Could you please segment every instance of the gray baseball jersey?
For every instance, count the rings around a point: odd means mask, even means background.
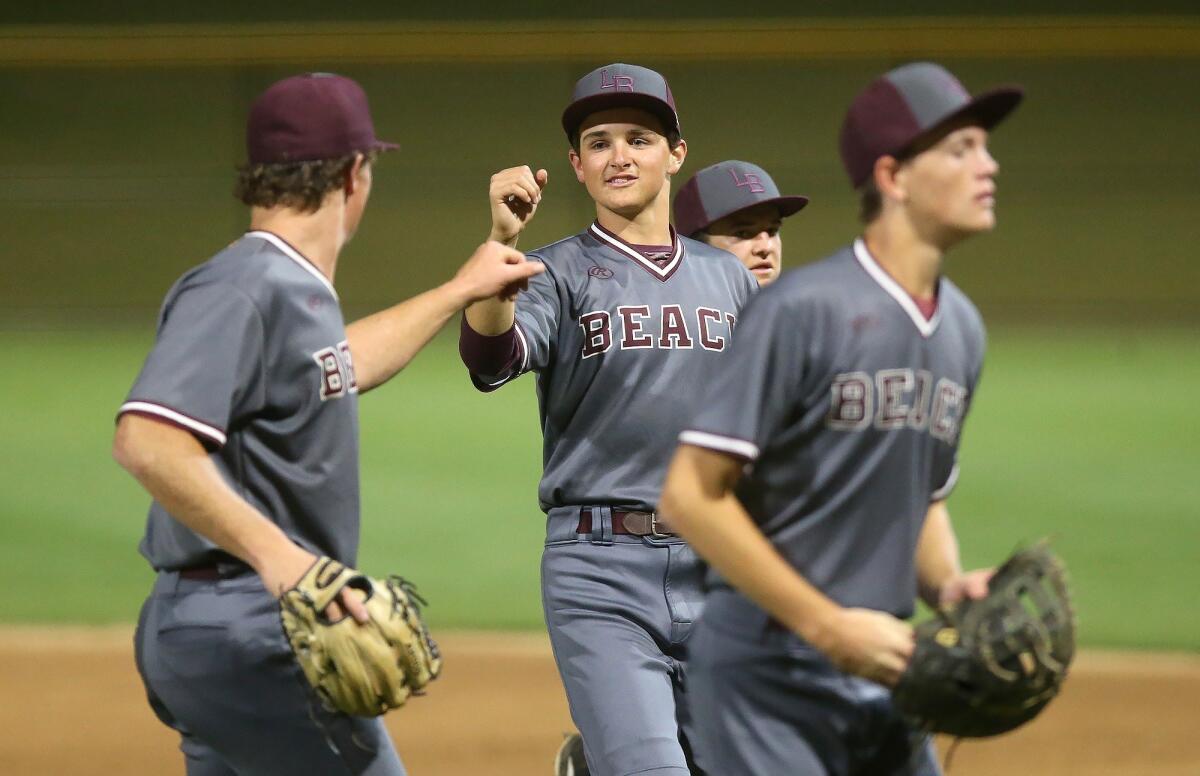
[[[528,371],[538,372],[538,392],[544,441],[544,472],[538,494],[543,510],[569,505],[608,504],[653,511],[657,503],[676,436],[693,413],[695,389],[715,370],[719,354],[728,347],[739,309],[758,288],[754,278],[732,254],[677,235],[669,254],[656,262],[595,223],[582,233],[531,252],[529,256],[546,264],[546,272],[533,278],[515,304],[519,360],[505,375],[472,375],[477,387],[490,391]]]
[[[945,498],[956,480],[958,439],[981,368],[986,339],[980,317],[966,296],[945,277],[939,281],[936,313],[927,320],[912,299],[874,262],[861,240],[822,261],[789,273],[757,296],[745,312],[736,344],[709,384],[699,412],[679,441],[724,452],[751,462],[736,491],[741,503],[782,554],[812,583],[843,606],[867,607],[909,617],[915,596],[914,550],[930,501]]]
[[[355,565],[359,534],[357,387],[338,298],[329,280],[288,244],[272,233],[251,231],[204,264],[186,273],[170,290],[160,311],[156,343],[120,412],[142,414],[177,425],[193,434],[211,450],[211,459],[235,491],[282,528],[289,537],[312,552]],[[156,501],[151,507],[140,551],[156,569],[175,569],[210,563],[216,547],[175,520]]]

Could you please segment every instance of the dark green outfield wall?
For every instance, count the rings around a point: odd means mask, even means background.
[[[256,90],[297,68],[224,67],[136,69],[106,68],[0,68],[0,322],[150,314],[173,277],[225,244],[244,227],[244,215],[229,193],[233,167],[240,157],[243,111]],[[1003,80],[1027,85],[1029,101],[993,138],[1000,164],[998,232],[968,244],[952,255],[948,270],[989,315],[1002,317],[1200,320],[1199,197],[1200,58],[1128,60],[1066,59],[947,62],[973,90]],[[361,232],[345,254],[337,280],[348,309],[362,310],[386,304],[447,277],[487,231],[486,185],[494,169],[523,162],[548,167],[552,179],[544,207],[523,245],[530,248],[580,229],[590,218],[590,205],[571,176],[557,119],[571,85],[586,67],[575,64],[402,64],[338,68],[362,81],[372,98],[379,132],[404,146],[378,166],[375,193]],[[837,62],[655,62],[671,79],[691,151],[685,172],[731,156],[755,161],[770,170],[783,188],[812,196],[813,204],[785,227],[786,261],[793,265],[829,251],[854,234],[854,204],[837,159],[835,137],[844,107],[858,88],[893,61],[848,58]]]
[[[161,0],[57,0],[51,3],[10,2],[0,7],[0,24],[44,24],[237,22],[295,20],[351,21],[388,19],[453,20],[583,20],[615,14],[651,19],[779,17],[914,16],[993,16],[1043,14],[1193,14],[1197,11],[1193,0],[1143,0],[1134,6],[1127,0],[974,0],[968,4],[958,0],[909,0],[901,5],[892,0],[856,0],[852,3],[823,0],[742,0],[736,4],[725,0],[661,0],[636,5],[570,2],[562,0],[525,0],[515,3],[499,3],[494,0],[456,0],[446,3],[430,3],[411,0],[355,0],[338,4],[323,0],[291,0],[287,3],[248,3],[243,0],[207,0],[201,3],[166,3]]]

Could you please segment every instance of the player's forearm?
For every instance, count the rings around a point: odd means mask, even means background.
[[[915,560],[919,595],[930,606],[937,607],[942,590],[947,582],[962,576],[962,570],[958,542],[944,501],[935,501],[929,507],[917,544]]]
[[[384,310],[354,322],[346,327],[359,391],[364,392],[387,381],[411,362],[421,350],[468,301],[467,295],[452,281]]]
[[[466,322],[476,333],[486,336],[497,336],[508,331],[513,327],[515,320],[515,302],[494,298],[477,301],[467,307],[465,312]]]
[[[674,529],[731,584],[769,613],[782,624],[814,644],[823,641],[824,629],[840,607],[807,581],[784,559],[752,520],[733,494],[731,481],[695,465],[695,449],[682,445],[670,467],[660,506],[661,512]]]
[[[130,473],[171,516],[187,527],[259,571],[280,553],[297,549],[291,540],[273,523],[233,491],[224,480],[202,446],[190,433],[158,421],[126,414],[119,421],[113,447],[114,458]]]

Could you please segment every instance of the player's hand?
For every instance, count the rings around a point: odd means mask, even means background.
[[[541,262],[528,260],[523,253],[494,241],[489,241],[479,246],[457,274],[453,282],[458,286],[468,304],[486,299],[497,298],[506,301],[513,301],[519,292],[527,287],[529,278],[544,271],[545,267]]]
[[[885,612],[858,608],[844,608],[838,610],[813,641],[813,645],[823,652],[840,670],[889,686],[895,685],[912,655],[915,643],[914,633],[911,625]]]
[[[268,562],[263,564],[258,571],[267,590],[277,598],[296,584],[319,558],[290,541]],[[325,610],[326,617],[332,621],[341,620],[347,613],[360,623],[367,623],[370,617],[364,604],[361,591],[355,589],[347,588],[342,590],[337,599],[329,604]]]
[[[939,592],[939,606],[946,609],[963,600],[978,600],[987,597],[989,581],[996,571],[995,567],[971,571],[950,579],[943,584]]]
[[[518,236],[533,217],[541,198],[542,192],[548,181],[548,172],[544,169],[539,169],[535,172],[527,165],[503,169],[492,176],[489,187],[489,196],[492,224],[489,239],[513,247]]]

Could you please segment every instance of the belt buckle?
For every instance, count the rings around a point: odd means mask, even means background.
[[[663,539],[674,538],[675,534],[668,532],[660,532],[658,526],[660,525],[656,511],[649,512],[650,516],[651,537],[657,539]]]

